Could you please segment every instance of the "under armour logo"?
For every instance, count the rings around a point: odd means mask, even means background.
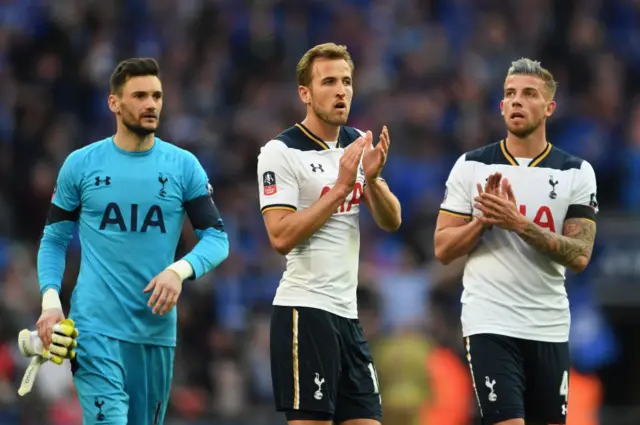
[[[567,415],[567,406],[568,405],[564,404],[562,406],[562,415],[565,416]]]
[[[322,164],[312,164],[314,163],[310,164],[311,167],[313,172],[315,173],[316,172],[319,170],[320,172],[324,172],[324,170]]]
[[[99,186],[103,183],[107,186],[109,186],[111,181],[111,180],[110,176],[106,176],[103,180],[99,177],[95,177],[95,186]]]
[[[494,387],[496,383],[496,381],[495,380],[491,380],[487,375],[485,378],[485,386],[490,389],[490,393],[488,396],[489,401],[494,403],[497,399],[497,395],[494,391]]]
[[[553,176],[550,176],[549,181],[549,183],[552,187],[552,189],[550,193],[549,192],[549,196],[551,199],[555,199],[557,198],[557,194],[555,191],[555,187],[558,183],[558,181],[553,182],[555,181],[554,180]]]
[[[102,412],[102,408],[105,403],[104,401],[100,401],[99,398],[96,398],[94,404],[98,409],[98,414],[97,412],[96,419],[99,421],[104,421],[105,417],[104,413]]]
[[[165,197],[166,196],[165,185],[168,180],[168,178],[162,176],[162,174],[160,174],[158,178],[158,180],[162,186],[159,193],[161,197]]]
[[[319,373],[315,373],[315,377],[314,381],[315,383],[318,387],[317,391],[314,393],[314,397],[316,400],[320,400],[323,398],[323,394],[321,390],[322,385],[325,381],[325,379],[324,378],[320,379]]]

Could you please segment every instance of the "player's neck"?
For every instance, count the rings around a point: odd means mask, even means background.
[[[509,133],[506,140],[506,145],[507,149],[512,156],[518,158],[535,158],[546,148],[547,142],[544,130],[541,133],[535,132],[526,137],[521,138]]]
[[[119,129],[113,138],[114,142],[118,148],[128,152],[143,152],[152,148],[155,142],[154,133],[143,136],[138,135],[129,131]]]
[[[331,125],[321,120],[313,114],[308,114],[302,122],[302,124],[306,127],[315,135],[320,138],[324,141],[337,141],[339,136],[340,126]]]

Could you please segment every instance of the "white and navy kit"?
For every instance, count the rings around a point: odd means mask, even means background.
[[[381,411],[377,380],[370,351],[359,324],[356,297],[360,243],[359,218],[360,205],[365,185],[363,169],[360,165],[354,188],[330,219],[310,237],[294,248],[287,256],[286,267],[273,302],[274,306],[271,328],[271,357],[274,392],[278,410],[285,411],[289,420],[327,420],[332,418],[338,422],[356,418],[380,418]],[[299,211],[308,208],[316,202],[336,184],[339,170],[339,162],[347,146],[364,134],[356,128],[341,126],[338,141],[329,142],[323,141],[302,124],[296,124],[269,141],[261,150],[258,160],[258,176],[261,213],[276,209]]]
[[[515,233],[494,227],[484,231],[478,244],[469,254],[464,271],[462,303],[462,325],[473,373],[480,402],[486,417],[498,420],[490,412],[495,411],[525,410],[517,402],[505,407],[497,393],[499,388],[505,403],[510,397],[506,393],[523,394],[525,390],[533,399],[527,405],[527,413],[537,411],[545,423],[563,423],[566,410],[566,398],[560,389],[569,368],[568,340],[570,321],[569,304],[565,287],[565,268],[529,245]],[[473,209],[478,183],[484,186],[488,175],[499,172],[510,181],[521,213],[541,227],[561,235],[565,219],[582,218],[595,221],[598,210],[596,180],[593,168],[589,163],[548,144],[541,154],[534,159],[516,158],[508,152],[505,140],[462,155],[456,162],[447,181],[445,198],[440,213],[469,218],[482,212]],[[520,353],[517,359],[506,353]],[[530,387],[536,382],[537,390]]]
[[[287,265],[274,300],[274,305],[311,307],[322,309],[337,315],[353,319],[357,318],[357,304],[356,295],[360,244],[359,215],[364,183],[364,172],[360,166],[353,191],[326,224],[308,239],[293,249],[287,256]],[[338,177],[339,163],[345,147],[362,134],[357,129],[342,126],[339,141],[328,144],[315,136],[301,124],[297,124],[267,143],[261,150],[258,160],[258,175],[262,213],[272,209],[302,210],[309,207],[333,187]]]

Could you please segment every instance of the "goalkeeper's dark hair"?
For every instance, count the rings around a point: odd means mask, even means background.
[[[123,61],[118,64],[114,70],[110,78],[110,94],[121,94],[122,89],[126,82],[132,77],[147,76],[154,76],[159,77],[160,73],[160,69],[156,60],[152,58],[132,58]]]

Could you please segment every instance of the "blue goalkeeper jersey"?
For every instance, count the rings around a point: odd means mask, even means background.
[[[152,148],[144,152],[130,152],[119,149],[111,137],[91,144],[70,154],[61,168],[38,254],[38,275],[42,293],[50,288],[60,290],[65,265],[66,249],[78,224],[81,247],[81,264],[76,286],[72,294],[70,316],[75,322],[80,332],[90,332],[129,342],[168,346],[175,346],[177,313],[176,308],[164,316],[154,315],[148,303],[151,293],[142,292],[153,278],[173,262],[186,213],[192,223],[199,241],[190,253],[183,258],[193,266],[194,278],[199,278],[223,261],[228,256],[228,240],[222,221],[212,198],[212,190],[205,172],[193,154],[157,138]]]

